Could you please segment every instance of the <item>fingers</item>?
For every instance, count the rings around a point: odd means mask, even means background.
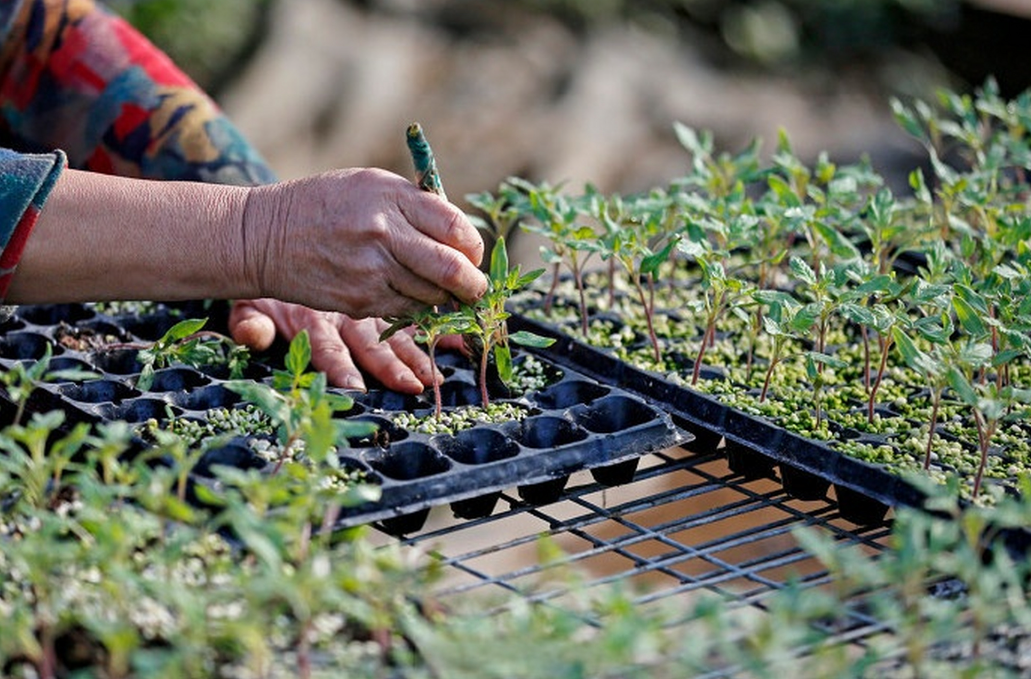
[[[484,243],[476,229],[461,210],[438,196],[419,190],[413,186],[399,201],[399,206],[405,218],[425,235],[460,252],[475,266],[480,266],[484,253]]]
[[[366,387],[360,371],[354,361],[351,350],[342,338],[335,323],[323,314],[318,314],[297,331],[305,329],[309,332],[312,356],[311,362],[314,369],[325,372],[329,383],[346,389],[365,391]]]
[[[278,331],[287,341],[303,330],[308,330],[312,351],[312,368],[326,373],[328,382],[334,386],[365,391],[366,386],[360,367],[390,390],[419,395],[433,378],[428,356],[407,332],[397,333],[386,342],[380,342],[379,337],[389,324],[377,317],[358,320],[339,314],[317,311],[303,306],[270,299],[236,301],[230,315],[230,326],[234,334],[251,332],[255,328],[260,329],[251,336],[263,341],[266,349]]]
[[[234,304],[231,310],[228,322],[230,332],[234,341],[256,351],[263,351],[269,348],[276,337],[276,327],[275,322],[251,301],[241,301]]]
[[[340,315],[338,323],[339,334],[354,353],[363,369],[387,388],[405,393],[417,394],[422,392],[425,386],[432,384],[433,377],[428,357],[407,332],[398,332],[385,342],[380,342],[379,336],[388,325],[380,319],[368,319],[356,320]]]

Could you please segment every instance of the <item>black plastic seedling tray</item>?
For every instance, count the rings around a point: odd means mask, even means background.
[[[780,480],[789,494],[801,500],[823,499],[833,485],[841,514],[847,520],[860,525],[881,521],[891,506],[923,507],[927,495],[898,475],[878,466],[850,457],[819,442],[791,432],[763,418],[750,415],[727,405],[706,394],[672,382],[660,375],[631,366],[607,351],[580,342],[558,328],[516,313],[509,321],[512,330],[527,330],[556,340],[549,350],[549,358],[567,369],[575,370],[638,395],[660,405],[673,415],[677,424],[695,436],[694,449],[700,452],[711,452],[723,440],[731,469],[747,478],[767,477]]]
[[[339,453],[341,465],[381,488],[380,500],[344,510],[339,520],[340,527],[380,521],[389,532],[406,533],[421,529],[431,506],[449,504],[457,516],[470,519],[490,515],[502,490],[516,487],[521,498],[532,505],[558,500],[571,473],[589,469],[599,484],[614,485],[631,482],[640,456],[689,441],[693,438],[674,425],[669,414],[640,395],[587,375],[570,365],[558,366],[545,352],[536,356],[548,377],[546,386],[508,401],[525,416],[502,423],[480,423],[454,434],[427,434],[400,428],[393,420],[398,413],[430,414],[433,410],[431,393],[415,397],[373,387],[367,392],[342,392],[354,398],[354,406],[343,416],[379,424],[378,434],[351,440]],[[43,383],[35,392],[28,408],[37,411],[60,408],[71,422],[98,422],[119,419],[134,423],[178,417],[203,419],[209,409],[240,407],[242,398],[225,386],[228,377],[221,366],[211,369],[174,366],[157,370],[152,386],[143,391],[136,386],[141,367],[134,346],[156,340],[175,323],[186,318],[210,317],[209,326],[217,330],[224,321],[224,309],[190,305],[160,305],[146,314],[109,315],[85,305],[24,306],[0,330],[0,368],[6,369],[16,362],[41,359],[49,344],[54,368],[82,368],[99,373],[99,378],[78,382]],[[270,470],[275,466],[253,449],[253,436],[239,438],[207,453],[193,469],[192,481],[218,491],[219,483],[212,470],[215,465]],[[446,379],[443,389],[446,410],[480,403],[473,368],[463,356],[440,357]],[[250,379],[270,380],[271,369],[257,362],[248,369]],[[94,334],[114,343],[115,348],[94,346]],[[282,355],[268,357],[272,366],[282,364]]]

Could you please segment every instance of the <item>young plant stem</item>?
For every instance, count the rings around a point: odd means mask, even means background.
[[[861,336],[862,340],[864,365],[863,370],[863,382],[864,388],[868,394],[871,386],[870,377],[870,366],[871,368],[869,334],[866,326],[861,326]]]
[[[487,386],[487,373],[489,354],[486,345],[480,358],[479,375],[479,383],[482,406],[485,410],[489,405],[489,396]]]
[[[882,349],[878,371],[874,382],[870,390],[868,402],[868,423],[873,424],[875,415],[876,397],[886,369],[888,356],[892,344],[892,340],[890,334],[880,335],[880,342]]]
[[[779,362],[782,343],[782,341],[779,337],[774,339],[774,346],[770,362],[765,374],[763,386],[760,393],[759,402],[763,403],[766,399],[774,370]]]
[[[633,276],[634,285],[644,312],[649,334],[649,338],[652,344],[654,358],[657,364],[661,361],[661,353],[658,339],[654,329],[654,322],[653,317],[654,309],[653,307],[654,297],[649,298],[640,282],[639,277]]]
[[[440,338],[435,337],[428,342],[427,351],[431,367],[432,385],[435,407],[434,416],[436,420],[440,420],[442,413],[442,397],[440,384],[437,379],[438,370],[435,355],[435,350]]]
[[[719,292],[711,310],[708,315],[707,320],[706,329],[702,339],[692,372],[692,385],[696,385],[700,376],[700,372],[706,351],[709,346],[714,345],[715,339],[715,328],[717,319],[721,310],[726,293],[722,291]]]
[[[974,417],[977,428],[979,449],[980,456],[978,469],[973,488],[973,498],[977,498],[980,492],[983,481],[984,472],[986,468],[990,444],[998,424],[998,420],[993,419],[986,421],[980,412],[975,407],[974,412]]]
[[[589,321],[584,287],[582,267],[575,256],[571,256],[573,274],[578,293],[579,299],[581,327],[581,331],[584,337],[587,337]]]
[[[931,412],[929,422],[928,438],[926,446],[924,462],[923,467],[925,471],[929,469],[931,460],[933,442],[934,438],[942,392],[942,388],[936,387],[933,391]]]

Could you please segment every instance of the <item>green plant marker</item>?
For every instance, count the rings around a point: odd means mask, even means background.
[[[414,163],[416,175],[416,183],[420,189],[434,193],[447,200],[437,168],[434,155],[421,126],[417,121],[407,127],[406,141]]]

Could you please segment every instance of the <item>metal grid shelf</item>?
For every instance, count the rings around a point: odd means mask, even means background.
[[[506,492],[493,516],[474,521],[456,521],[444,507],[435,510],[423,531],[401,541],[439,558],[445,574],[435,594],[439,600],[473,596],[479,601],[490,601],[492,595],[515,593],[527,600],[561,606],[564,597],[572,595],[558,579],[548,578],[549,570],[571,565],[582,574],[578,591],[611,583],[624,585],[636,594],[633,603],[646,613],[651,605],[668,611],[703,592],[714,593],[743,614],[763,614],[768,599],[792,581],[814,588],[830,583],[829,573],[796,543],[792,530],[807,526],[829,534],[840,545],[855,545],[875,556],[885,549],[891,521],[859,527],[842,519],[833,500],[800,501],[787,496],[775,480],[745,480],[729,470],[722,454],[700,455],[676,448],[643,457],[633,483],[612,488],[599,487],[587,474],[574,475],[560,501],[544,506],[530,506]],[[888,629],[864,611],[862,599],[856,599],[835,623],[834,636],[841,642],[860,646]],[[540,536],[546,536],[561,549],[562,558],[541,561],[537,553]],[[690,620],[684,617],[671,625],[688,625]],[[726,668],[711,676],[725,676]]]

